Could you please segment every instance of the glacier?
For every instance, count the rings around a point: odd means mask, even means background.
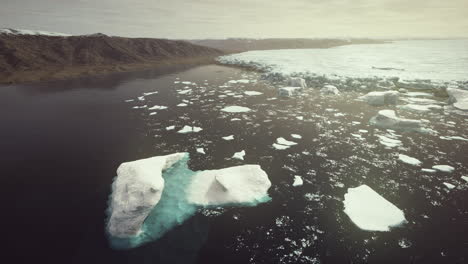
[[[171,229],[181,224],[196,213],[200,209],[216,206],[254,206],[272,200],[268,194],[271,183],[265,171],[258,165],[244,165],[215,170],[195,171],[190,170],[188,166],[189,157],[188,153],[176,153],[171,155],[159,156],[130,162],[122,163],[117,170],[117,176],[112,185],[112,192],[109,198],[106,229],[111,247],[115,249],[125,249],[134,248],[159,239]]]

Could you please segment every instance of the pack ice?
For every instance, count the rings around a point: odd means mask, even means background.
[[[160,238],[168,231],[182,223],[196,213],[197,209],[206,207],[227,205],[234,206],[254,206],[270,200],[267,192],[271,185],[268,175],[263,171],[259,165],[245,165],[214,170],[199,171],[195,172],[189,169],[187,163],[189,158],[187,153],[177,153],[168,155],[155,157],[123,163],[118,168],[109,201],[107,228],[112,248],[122,249],[133,248]]]
[[[344,212],[350,217],[351,221],[361,229],[371,231],[389,231],[391,227],[398,226],[406,222],[404,214],[401,210],[381,196],[367,185],[363,185],[353,188],[349,188],[344,197]]]

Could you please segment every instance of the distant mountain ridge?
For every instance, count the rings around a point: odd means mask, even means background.
[[[204,62],[211,61],[213,57],[224,54],[216,49],[197,45],[184,41],[162,39],[111,37],[100,33],[90,35],[74,36],[56,35],[62,33],[39,32],[35,31],[23,31],[19,33],[11,30],[3,30],[0,34],[0,83],[10,83],[54,79],[59,79],[77,76],[88,75],[111,72],[135,70],[159,66],[163,64]]]

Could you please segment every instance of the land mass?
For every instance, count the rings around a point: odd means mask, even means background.
[[[330,48],[339,46],[355,44],[377,44],[386,43],[386,41],[361,38],[343,39],[324,39],[302,38],[272,38],[260,39],[238,38],[229,38],[227,39],[211,39],[189,40],[191,43],[221,50],[229,53],[242,52],[253,50],[291,49],[325,48]]]
[[[189,42],[163,39],[111,37],[103,34],[98,34],[79,36],[66,36],[15,34],[0,33],[0,83],[15,83],[59,79],[116,72],[139,70],[174,64],[200,64],[213,62],[213,58],[224,53],[220,50],[193,44]]]

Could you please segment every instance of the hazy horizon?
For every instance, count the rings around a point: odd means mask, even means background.
[[[97,2],[88,0],[67,1],[39,0],[4,0],[0,12],[0,27],[8,28],[42,30],[72,34],[87,34],[101,32],[110,35],[133,37],[147,37],[181,39],[268,38],[330,38],[334,37],[371,38],[468,38],[468,0],[454,0],[449,3],[432,0],[419,0],[408,2],[401,0],[334,0],[328,1],[306,0],[282,1],[253,0],[249,1],[205,0],[196,1],[182,0],[160,1],[156,2],[145,0],[128,1],[120,0],[105,0]]]

